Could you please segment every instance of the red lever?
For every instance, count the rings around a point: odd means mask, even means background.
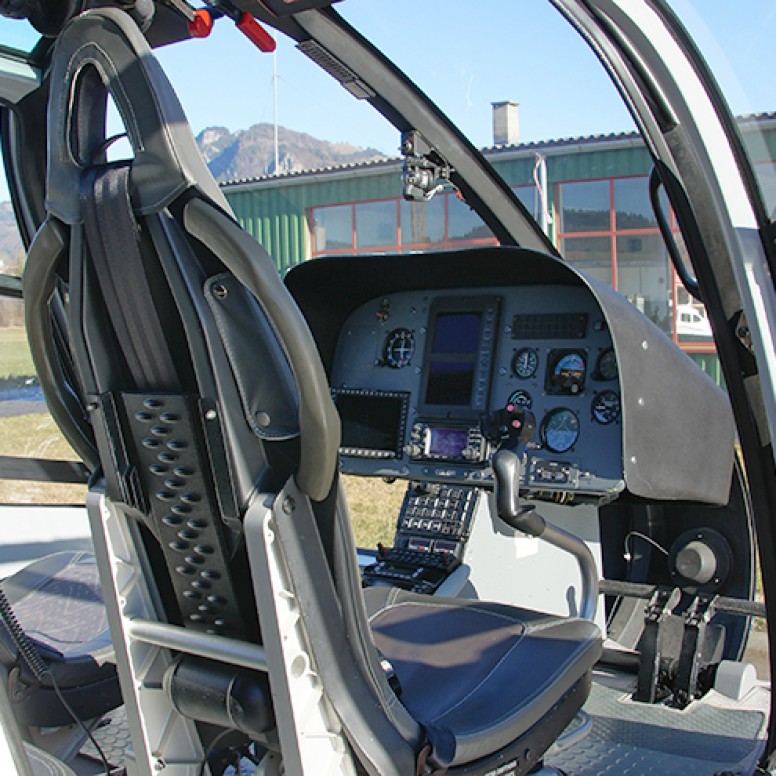
[[[205,38],[209,36],[213,27],[213,19],[209,12],[205,9],[195,9],[193,19],[188,22],[188,26],[189,34],[194,38]]]
[[[236,24],[237,28],[255,45],[263,52],[270,53],[274,51],[276,47],[276,43],[274,39],[258,22],[253,16],[244,11]]]

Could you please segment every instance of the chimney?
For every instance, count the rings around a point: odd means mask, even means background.
[[[513,101],[492,102],[493,126],[493,141],[494,145],[516,145],[519,141],[519,106],[517,102]]]

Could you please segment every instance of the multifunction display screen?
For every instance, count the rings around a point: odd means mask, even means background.
[[[427,404],[469,406],[474,382],[476,356],[479,344],[481,321],[481,312],[473,313],[451,313],[439,314],[436,319],[432,347],[429,359],[428,379],[425,399]]]
[[[420,412],[431,417],[470,417],[486,409],[491,364],[500,297],[472,295],[437,299],[432,305],[429,317],[429,336],[424,356],[424,380]]]
[[[407,408],[408,394],[400,392],[362,391],[335,390],[332,394],[341,419],[341,451],[346,454],[364,457],[391,458],[400,456],[401,452]]]
[[[448,459],[453,459],[460,458],[468,445],[469,433],[468,429],[450,428],[430,428],[427,432],[427,454],[432,457],[436,457]]]

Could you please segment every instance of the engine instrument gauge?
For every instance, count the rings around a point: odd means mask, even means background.
[[[391,368],[398,369],[408,366],[410,363],[415,350],[415,340],[413,332],[406,328],[398,328],[388,332],[384,346],[384,363]]]
[[[520,379],[528,379],[534,376],[538,368],[539,362],[539,357],[537,351],[532,348],[523,348],[515,352],[511,364],[513,374]]]
[[[523,389],[518,389],[512,393],[506,403],[507,407],[511,405],[524,408],[525,409],[532,409],[533,401],[531,394],[527,391]]]
[[[541,425],[541,438],[545,447],[553,452],[562,453],[568,451],[578,440],[580,431],[579,420],[574,412],[566,408],[556,408],[547,414],[544,418]]]
[[[547,392],[553,394],[575,395],[581,392],[584,387],[586,372],[586,354],[581,351],[553,350],[550,354],[547,371],[546,388]]]
[[[618,367],[615,353],[612,348],[608,348],[599,355],[596,366],[595,375],[597,379],[604,381],[615,380],[618,376]]]
[[[593,419],[600,424],[604,425],[608,425],[619,419],[621,410],[621,404],[619,394],[614,391],[609,390],[598,393],[594,398],[591,407]]]

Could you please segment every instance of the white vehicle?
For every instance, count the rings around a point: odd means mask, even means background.
[[[215,0],[195,9],[185,0],[0,0],[0,13],[27,21],[45,37],[27,53],[0,49],[0,135],[13,206],[27,251],[23,279],[1,276],[0,294],[24,299],[26,333],[48,409],[83,465],[49,464],[35,474],[0,456],[2,477],[89,480],[86,501],[95,554],[46,557],[4,582],[0,605],[0,708],[8,772],[147,776],[368,774],[372,776],[572,774],[750,774],[776,772],[776,730],[770,681],[759,680],[745,653],[753,616],[775,637],[776,363],[776,232],[751,158],[710,70],[667,0],[552,0],[552,7],[592,49],[631,113],[652,162],[652,213],[628,212],[633,225],[653,218],[687,292],[704,303],[724,376],[724,391],[626,298],[562,257],[515,194],[454,122],[400,68],[399,62],[434,81],[436,49],[466,54],[466,26],[446,32],[458,4],[391,3],[394,25],[361,34],[350,10],[359,0]],[[388,256],[339,255],[301,263],[281,279],[270,256],[240,225],[197,151],[186,117],[151,47],[183,45],[232,19],[262,49],[283,35],[357,99],[388,121],[401,139],[403,197],[417,204],[452,190],[484,223],[498,244]],[[356,549],[343,482],[344,475],[407,483],[392,546]],[[477,3],[463,15],[508,31],[513,49],[528,43],[524,4]],[[132,151],[114,162],[106,117],[111,101]],[[625,241],[632,279],[643,271],[641,236]],[[540,64],[514,78],[542,78]],[[249,72],[223,74],[244,84]]]
[[[676,322],[677,333],[681,335],[685,338],[710,338],[713,336],[710,323],[704,313],[694,306],[688,305],[677,305]]]

